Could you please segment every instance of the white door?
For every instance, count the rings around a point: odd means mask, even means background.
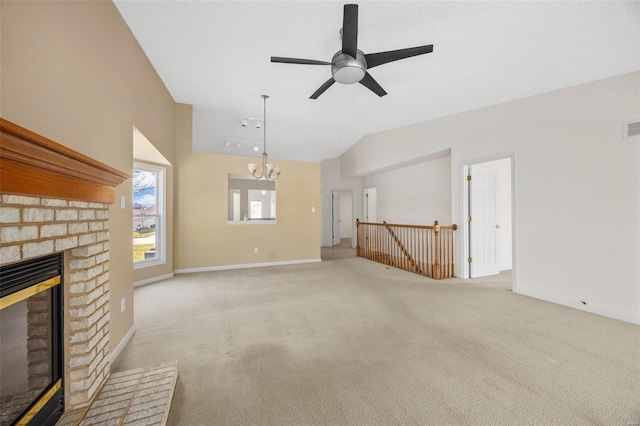
[[[471,177],[469,188],[470,200],[469,208],[471,219],[469,223],[470,242],[469,247],[471,260],[470,265],[470,277],[474,278],[499,274],[498,253],[498,226],[497,221],[498,205],[497,201],[498,183],[498,176],[497,169],[491,167],[479,166],[469,166],[469,173]]]
[[[340,238],[340,195],[337,191],[332,191],[332,245],[334,246],[340,244],[341,239]]]
[[[364,218],[364,222],[377,223],[377,189],[374,187],[371,188],[366,188],[364,191],[364,195],[365,199],[363,204],[365,207]]]

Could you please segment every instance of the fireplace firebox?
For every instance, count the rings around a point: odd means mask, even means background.
[[[64,412],[63,359],[63,253],[51,255],[0,267],[0,426],[11,425],[54,425]]]

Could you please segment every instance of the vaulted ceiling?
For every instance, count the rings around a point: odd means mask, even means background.
[[[331,76],[330,67],[271,63],[271,55],[329,61],[341,47],[340,34],[344,1],[140,1],[114,0],[117,7],[176,102],[194,105],[194,150],[257,157],[262,150],[263,130],[241,125],[241,117],[263,118],[262,94],[270,95],[267,106],[269,156],[276,158],[315,161],[339,156],[364,135],[566,87],[640,69],[640,2],[533,1],[443,2],[421,1],[359,1],[358,48],[369,53],[433,44],[434,52],[372,68],[371,74],[389,94],[380,98],[360,84],[335,84],[315,101],[308,97]]]

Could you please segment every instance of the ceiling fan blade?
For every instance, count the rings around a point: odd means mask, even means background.
[[[380,97],[384,96],[388,93],[373,79],[373,77],[367,72],[363,78],[359,83],[363,85],[372,91]]]
[[[320,61],[318,60],[301,59],[297,58],[275,57],[271,56],[271,62],[282,63],[298,64],[313,65],[331,65],[331,62]]]
[[[344,8],[342,34],[342,53],[351,56],[352,58],[356,58],[357,52],[357,43],[358,21],[358,4],[346,4]]]
[[[369,69],[379,65],[399,60],[432,52],[433,50],[433,45],[426,45],[417,47],[402,49],[391,51],[368,54],[364,55],[367,62],[367,68]]]
[[[310,99],[316,99],[332,85],[336,82],[333,78],[331,78],[328,80],[318,89],[310,96]]]

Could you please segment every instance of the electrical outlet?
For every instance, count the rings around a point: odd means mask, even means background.
[[[126,305],[125,302],[125,298],[123,298],[122,297],[120,306],[121,308],[121,312],[124,312],[125,310]]]
[[[259,251],[258,247],[255,247],[254,249],[254,253],[257,254]]]

